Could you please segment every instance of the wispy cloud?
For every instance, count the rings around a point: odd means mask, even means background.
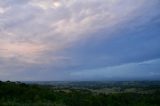
[[[160,63],[160,59],[154,59],[156,60],[151,60],[138,63],[129,63],[121,65],[108,67],[104,67],[99,69],[86,70],[82,70],[77,72],[71,72],[70,75],[71,80],[79,80],[83,75],[83,80],[94,80],[96,76],[97,81],[98,80],[147,80],[145,79],[155,80],[159,79],[160,75],[159,68]]]

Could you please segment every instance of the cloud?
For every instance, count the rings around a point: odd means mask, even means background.
[[[45,1],[41,0],[32,0],[30,3],[30,5],[37,7],[44,10],[53,9],[55,9],[61,6],[62,5],[61,1],[62,2],[61,0],[49,0]]]
[[[159,58],[159,47],[157,46],[160,38],[158,37],[159,33],[159,4],[160,4],[159,0],[153,0],[151,3],[146,0],[137,0],[131,1],[125,0],[89,0],[85,1],[75,0],[27,0],[28,1],[20,0],[6,0],[0,2],[0,63],[3,63],[5,67],[3,73],[7,72],[9,70],[46,70],[46,74],[53,71],[58,77],[60,72],[67,76],[66,71],[73,70],[79,71],[80,70],[98,68],[102,67],[113,66],[135,62],[139,62],[157,58]],[[56,72],[55,70],[61,70]],[[39,68],[40,67],[46,67],[44,68]]]
[[[8,9],[0,7],[0,14],[4,14],[7,10]]]
[[[22,62],[24,59],[24,62],[29,62],[34,63],[33,59],[34,61],[34,59],[39,57],[39,55],[42,55],[40,53],[44,52],[45,49],[48,49],[43,45],[38,44],[24,43],[15,42],[17,43],[9,42],[11,43],[7,42],[4,42],[6,43],[1,43],[0,50],[0,57],[5,58],[17,58],[17,60],[21,60]]]
[[[69,78],[74,78],[71,80],[79,80],[82,76],[83,78],[83,80],[95,80],[95,76],[96,78],[96,80],[147,80],[145,79],[157,80],[158,78],[158,81],[160,76],[159,67],[160,63],[160,59],[154,59],[156,60],[151,60],[138,63],[129,63],[117,66],[106,67],[104,68],[88,70],[83,70],[76,72],[71,72],[70,75],[71,77]]]

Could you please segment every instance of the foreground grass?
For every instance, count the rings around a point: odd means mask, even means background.
[[[94,93],[89,90],[85,90],[83,89],[79,90],[73,89],[66,89],[70,91],[71,92],[66,92],[60,89],[58,90],[48,86],[33,85],[29,85],[17,82],[11,82],[7,81],[9,82],[0,82],[0,106],[160,106],[160,91],[157,89],[155,92],[147,94],[133,93],[113,93],[108,94],[98,93]]]

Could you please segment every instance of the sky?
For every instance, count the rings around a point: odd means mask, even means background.
[[[0,0],[0,80],[27,81],[84,81],[107,80],[160,80],[160,0]]]

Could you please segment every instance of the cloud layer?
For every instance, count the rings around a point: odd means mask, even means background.
[[[88,0],[86,1],[74,0],[15,0],[7,0],[3,1],[0,1],[0,61],[1,65],[0,78],[3,80],[11,79],[9,80],[71,80],[75,79],[76,75],[75,73],[81,73],[77,80],[82,80],[85,72],[86,80],[95,80],[99,78],[89,76],[90,73],[96,73],[100,72],[100,77],[104,72],[99,70],[107,68],[106,75],[108,71],[111,75],[120,69],[114,68],[109,71],[107,67],[119,67],[119,65],[124,65],[124,67],[130,67],[128,64],[144,62],[160,58],[160,49],[159,45],[160,35],[160,16],[159,7],[160,3],[159,0],[148,1],[146,0],[136,0],[132,1],[128,0]],[[117,77],[129,78],[128,74],[123,74],[125,75],[118,74]],[[135,69],[140,71],[139,65],[132,65],[136,68],[131,67],[131,71]],[[143,79],[145,72],[151,72],[143,68],[141,76]],[[156,68],[156,73],[159,73],[159,67]],[[102,78],[107,79],[107,75]],[[138,75],[138,71],[134,72]],[[44,79],[43,75],[47,75]],[[155,76],[147,76],[151,78]],[[84,72],[83,70],[90,70]],[[129,73],[130,71],[125,72]]]

